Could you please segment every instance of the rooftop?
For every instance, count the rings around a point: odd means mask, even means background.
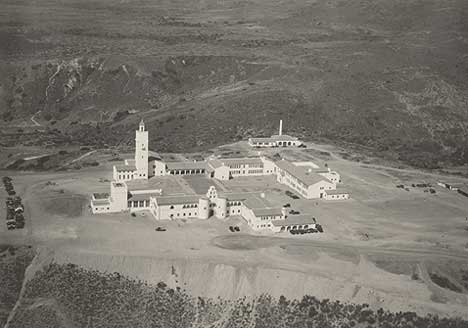
[[[128,198],[129,201],[133,201],[148,200],[152,197],[158,196],[161,194],[157,193],[152,193],[150,192],[148,193],[130,194]]]
[[[268,142],[287,141],[296,141],[299,139],[298,138],[283,134],[284,135],[274,135],[270,137],[255,137],[248,139],[252,142]]]
[[[310,224],[314,224],[314,222],[313,215],[307,214],[302,214],[300,215],[296,215],[288,216],[286,219],[282,220],[273,220],[272,223],[275,226],[284,226],[297,225]]]
[[[92,200],[92,204],[93,206],[98,205],[110,205],[110,200],[108,199],[95,199],[97,200]]]
[[[256,217],[267,216],[278,216],[282,215],[282,211],[281,208],[264,208],[260,209],[252,209]]]
[[[245,199],[244,204],[247,207],[252,210],[257,217],[259,216],[282,215],[282,207],[276,207],[269,202],[269,201],[262,197],[258,195],[250,195]]]
[[[208,162],[213,168],[217,168],[223,165],[223,163],[228,166],[233,165],[241,165],[250,164],[248,165],[254,164],[261,165],[264,163],[263,162],[260,158],[256,157],[247,157],[245,158],[222,158],[210,160]]]
[[[174,196],[158,196],[156,197],[156,201],[159,206],[164,205],[173,205],[191,203],[198,203],[200,198],[204,196],[198,195],[176,195]]]
[[[303,167],[297,166],[285,160],[280,160],[275,163],[279,168],[287,172],[296,178],[307,186],[312,185],[321,181],[329,181],[328,179],[320,175],[313,171],[309,171],[308,169]]]
[[[93,193],[93,198],[96,200],[104,199],[108,199],[109,197],[109,193]]]
[[[119,164],[114,166],[115,167],[117,171],[136,171],[136,166],[134,165],[127,165],[123,164]]]
[[[325,191],[327,195],[336,195],[349,194],[349,192],[345,189],[341,188],[337,188],[339,189],[331,190],[327,190]]]
[[[202,161],[195,162],[189,161],[186,161],[182,162],[166,162],[166,166],[168,170],[177,170],[196,169],[205,169],[206,167],[206,162]]]

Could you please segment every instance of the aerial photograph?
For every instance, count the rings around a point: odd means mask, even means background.
[[[468,328],[468,0],[0,0],[0,328]]]

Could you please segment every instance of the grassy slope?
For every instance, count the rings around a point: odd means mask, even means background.
[[[421,166],[432,167],[443,161],[459,164],[467,161],[466,140],[468,95],[466,46],[468,6],[463,0],[437,1],[433,0],[293,1],[133,1],[129,2],[96,0],[91,2],[43,0],[35,4],[25,1],[3,1],[6,14],[21,11],[22,15],[0,15],[0,35],[6,60],[0,63],[0,110],[6,125],[31,124],[31,116],[45,126],[60,130],[64,138],[56,138],[55,143],[78,142],[85,144],[132,144],[134,125],[142,115],[149,123],[152,148],[164,151],[185,151],[244,138],[251,134],[272,134],[280,117],[285,119],[288,132],[307,138],[325,138],[338,143],[344,141],[372,147],[379,154]],[[0,140],[13,140],[4,134]],[[139,112],[125,116],[127,110]]]

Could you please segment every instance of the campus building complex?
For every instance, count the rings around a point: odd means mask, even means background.
[[[278,135],[274,135],[270,137],[263,137],[249,138],[248,142],[250,146],[255,147],[282,147],[301,146],[302,142],[298,138],[283,134],[282,131],[282,120],[280,120],[279,131]]]
[[[242,177],[250,177],[270,175],[275,177],[278,182],[287,186],[305,199],[344,200],[349,198],[349,194],[337,187],[342,181],[338,173],[329,169],[324,170],[309,162],[299,162],[293,163],[283,159],[275,161],[266,157],[226,158],[209,158],[203,161],[164,162],[161,158],[149,156],[148,143],[148,135],[143,121],[141,121],[135,137],[135,158],[126,160],[121,164],[114,165],[110,193],[96,193],[92,195],[91,206],[93,213],[108,213],[126,211],[148,211],[158,220],[185,218],[207,219],[213,217],[224,219],[230,216],[240,216],[255,230],[285,231],[293,227],[311,228],[316,220],[310,216],[288,216],[285,208],[269,203],[264,192],[246,192],[242,193],[218,192],[214,185],[216,180],[222,181]],[[156,189],[149,187],[142,182],[164,176],[185,176],[196,175],[204,176],[208,180],[213,179],[213,186],[209,187],[206,193],[198,194],[191,193],[171,195],[166,195],[163,189]]]

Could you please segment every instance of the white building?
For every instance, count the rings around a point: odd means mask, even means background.
[[[248,142],[250,146],[255,147],[284,147],[299,146],[303,144],[298,138],[283,134],[282,131],[282,120],[280,120],[279,132],[278,135],[274,135],[270,137],[263,137],[249,138]]]
[[[286,185],[298,193],[298,194],[307,199],[312,199],[319,198],[328,200],[327,193],[328,191],[330,195],[332,190],[336,190],[337,184],[341,182],[341,179],[338,173],[330,170],[318,171],[302,166],[297,166],[290,162],[283,159],[275,163],[277,167],[276,173],[278,182]],[[346,193],[348,196],[341,199],[348,199],[350,195]]]
[[[287,186],[306,199],[343,200],[349,198],[349,194],[337,186],[341,181],[340,174],[329,169],[323,170],[311,162],[292,163],[283,159],[275,162],[265,157],[225,158],[212,158],[205,161],[164,162],[157,156],[149,157],[148,142],[148,133],[142,120],[135,136],[135,159],[127,159],[121,164],[113,165],[113,180],[110,184],[110,193],[94,193],[91,198],[91,208],[93,213],[111,213],[127,211],[131,212],[145,210],[150,211],[157,220],[167,220],[181,218],[207,219],[213,216],[222,219],[232,216],[239,216],[244,218],[252,229],[257,230],[266,229],[279,232],[294,228],[305,229],[315,222],[311,216],[287,216],[286,209],[269,203],[264,193],[218,193],[213,185],[204,195],[185,194],[179,195],[164,195],[164,190],[151,188],[151,183],[143,182],[153,176],[204,175],[210,178],[221,180],[267,175],[275,175],[278,182]],[[280,126],[280,137],[282,132]]]
[[[126,159],[123,164],[114,165],[113,170],[113,179],[116,181],[130,181],[138,179],[148,179],[149,174],[148,167],[148,131],[146,131],[145,126],[143,120],[140,121],[139,128],[136,132],[135,141],[135,159]]]

